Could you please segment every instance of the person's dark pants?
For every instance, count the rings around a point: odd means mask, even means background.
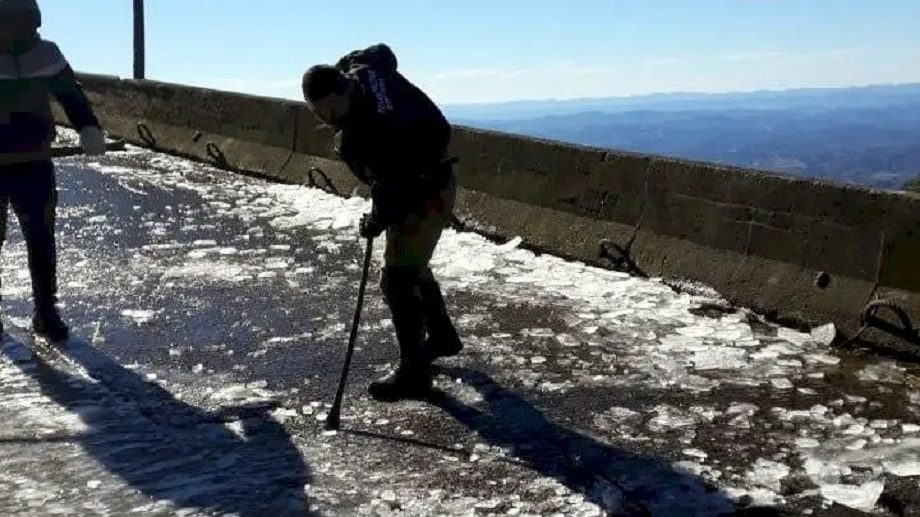
[[[53,309],[56,301],[57,285],[55,227],[55,215],[58,197],[53,163],[48,161],[12,165],[0,166],[0,245],[0,250],[6,238],[9,209],[11,207],[18,218],[27,246],[33,293],[36,312],[40,313]]]
[[[412,213],[401,224],[388,228],[386,234],[385,266],[381,276],[381,287],[393,315],[393,321],[400,347],[401,360],[425,364],[423,349],[425,333],[433,343],[451,342],[458,339],[447,311],[440,287],[434,278],[429,263],[454,207],[456,196],[456,178],[452,173],[446,184],[426,201],[418,212]]]

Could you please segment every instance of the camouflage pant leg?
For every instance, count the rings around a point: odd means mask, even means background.
[[[386,240],[385,263],[386,267],[397,267],[414,268],[418,270],[420,279],[427,280],[434,279],[428,266],[444,228],[448,223],[453,210],[456,194],[456,178],[452,176],[445,187],[436,196],[426,201],[422,209],[416,213],[411,215],[401,224],[387,229]]]

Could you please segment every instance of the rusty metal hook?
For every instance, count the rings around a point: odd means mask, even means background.
[[[324,171],[319,168],[314,166],[309,169],[307,175],[308,180],[307,185],[314,188],[318,188],[335,195],[340,195],[339,191],[331,181]],[[315,176],[317,174],[322,178],[324,185],[322,186],[317,183]]]
[[[881,300],[875,300],[867,304],[860,315],[860,321],[863,326],[879,329],[888,333],[915,344],[920,344],[920,329],[915,328],[906,310],[901,306],[896,303],[889,300],[879,299]],[[880,309],[887,309],[894,313],[899,321],[900,326],[877,316]]]
[[[226,167],[228,163],[225,155],[215,142],[208,142],[206,145],[206,153],[209,158],[219,167]]]
[[[860,322],[861,326],[855,334],[844,342],[841,346],[846,346],[859,339],[870,328],[878,329],[913,344],[920,344],[920,328],[914,327],[906,310],[901,306],[889,300],[877,299],[866,304],[860,315]],[[877,316],[878,311],[883,308],[892,311],[899,321],[900,326]]]
[[[625,247],[619,245],[608,239],[600,240],[599,247],[599,256],[610,261],[615,270],[627,273],[643,278],[648,278],[648,275],[635,263],[630,254],[630,249],[632,241]]]
[[[137,122],[136,127],[137,133],[142,142],[151,148],[156,148],[157,144],[156,140],[150,128],[146,124],[142,122]]]

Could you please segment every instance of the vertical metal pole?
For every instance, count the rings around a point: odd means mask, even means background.
[[[144,8],[144,0],[134,0],[134,79],[145,79],[145,31]]]

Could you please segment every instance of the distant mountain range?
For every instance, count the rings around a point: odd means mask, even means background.
[[[454,123],[587,145],[710,161],[887,188],[903,188],[907,182],[920,176],[920,84],[834,89],[810,89],[710,95],[677,93],[636,97],[555,101],[531,101],[483,105],[446,106],[444,111]]]

